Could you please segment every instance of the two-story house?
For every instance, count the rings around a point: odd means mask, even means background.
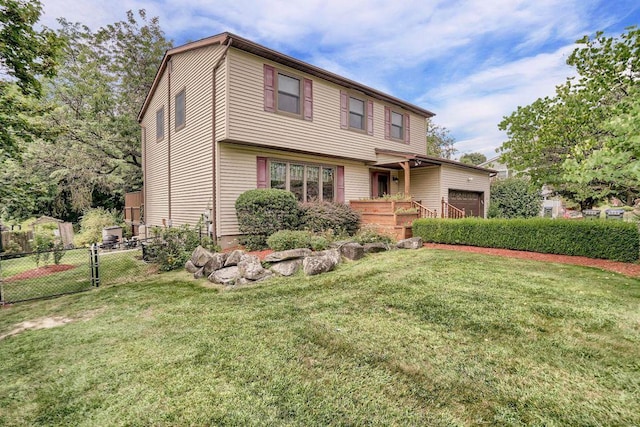
[[[246,190],[258,188],[279,188],[293,192],[300,201],[321,200],[341,202],[398,193],[409,194],[431,209],[439,210],[443,200],[465,204],[467,215],[486,216],[490,170],[426,155],[426,124],[433,113],[384,93],[229,33],[222,34],[174,48],[166,52],[138,118],[142,128],[144,188],[144,222],[148,226],[196,224],[205,212],[212,220],[212,232],[223,246],[232,245],[239,232],[234,204],[238,196]]]

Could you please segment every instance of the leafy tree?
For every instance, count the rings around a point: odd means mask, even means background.
[[[455,138],[449,134],[451,133],[447,128],[434,124],[430,119],[427,123],[427,155],[449,159],[451,159],[457,151],[453,146],[455,143]]]
[[[633,165],[638,159],[631,143],[636,127],[636,108],[640,91],[640,30],[636,27],[631,27],[618,38],[606,37],[600,31],[593,38],[585,37],[577,42],[580,46],[568,57],[567,64],[576,68],[579,77],[567,79],[564,84],[557,87],[555,96],[538,99],[529,106],[521,107],[500,123],[499,128],[506,131],[509,139],[500,149],[507,163],[520,170],[526,169],[534,183],[551,185],[561,194],[581,204],[584,209],[597,201],[614,195],[630,203],[637,196],[639,184]],[[624,179],[621,171],[625,171]]]
[[[34,26],[39,20],[42,10],[41,3],[37,0],[0,0],[0,77],[0,148],[0,162],[7,158],[18,158],[24,142],[29,142],[36,136],[40,136],[43,129],[29,119],[42,113],[42,109],[35,107],[28,97],[40,98],[43,89],[38,77],[53,77],[58,55],[62,43],[55,33],[49,29],[35,30]]]
[[[463,154],[460,158],[460,162],[467,164],[474,165],[478,165],[486,161],[487,159],[485,155],[481,153],[477,152],[472,152],[474,153],[467,153]]]
[[[533,186],[528,178],[518,177],[514,177],[498,180],[491,182],[490,194],[489,218],[528,218],[537,216],[540,212],[542,199],[539,190]]]

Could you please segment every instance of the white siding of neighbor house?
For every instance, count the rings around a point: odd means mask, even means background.
[[[441,168],[441,193],[445,200],[448,201],[448,194],[449,190],[460,190],[484,193],[484,216],[486,217],[488,211],[490,191],[490,181],[488,172],[484,172],[466,168],[443,164]]]
[[[434,167],[415,168],[410,170],[410,183],[411,195],[415,201],[420,201],[422,205],[432,210],[436,210],[439,216],[441,209],[440,176],[440,166],[432,166]],[[404,172],[400,170],[399,175],[399,188],[404,190]]]
[[[144,155],[143,161],[145,174],[144,179],[145,202],[144,211],[144,222],[148,225],[161,225],[163,218],[168,218],[168,177],[167,173],[168,165],[168,140],[167,136],[168,126],[167,116],[168,112],[167,101],[167,78],[166,73],[161,79],[140,125],[145,129],[143,133],[145,147],[143,151]],[[156,112],[164,106],[164,139],[156,141]]]
[[[345,172],[345,201],[369,197],[369,169],[362,163],[315,156],[293,154],[285,151],[267,150],[233,144],[220,143],[218,147],[219,153],[218,184],[218,205],[217,220],[219,237],[239,235],[235,206],[235,202],[239,195],[248,190],[257,188],[257,176],[256,157],[263,157],[333,166],[344,166]]]
[[[340,90],[344,88],[312,76],[293,70],[256,56],[231,48],[228,55],[229,77],[229,122],[228,139],[233,140],[316,153],[323,155],[335,156],[372,161],[376,161],[375,148],[382,148],[399,151],[408,151],[422,154],[426,153],[426,119],[411,113],[410,124],[410,145],[385,139],[384,122],[384,103],[374,99],[374,135],[340,128]],[[301,78],[311,79],[313,83],[313,122],[283,114],[264,111],[264,64],[268,64],[279,70],[283,70]],[[390,105],[395,111],[407,112]],[[372,99],[360,94],[365,99]]]

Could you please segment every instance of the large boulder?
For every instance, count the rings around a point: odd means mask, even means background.
[[[204,277],[205,277],[204,271],[204,267],[202,267],[196,270],[193,274],[194,279],[200,279]]]
[[[279,275],[284,276],[291,276],[295,274],[300,268],[302,266],[303,260],[298,258],[298,259],[287,260],[282,262],[274,263],[270,268],[270,270]]]
[[[340,252],[336,249],[319,252],[311,256],[305,257],[303,261],[303,270],[306,275],[316,275],[330,271],[340,262]]]
[[[221,269],[225,266],[225,262],[227,258],[227,254],[223,253],[213,253],[211,257],[204,266],[204,271],[205,275],[209,276],[209,275],[217,270]]]
[[[270,271],[263,268],[259,258],[254,255],[250,255],[244,254],[238,264],[238,272],[239,276],[253,281],[262,280],[265,276],[273,274]]]
[[[201,268],[203,267],[199,267],[195,266],[191,260],[188,260],[185,264],[185,268],[188,272],[193,274]]]
[[[214,283],[226,285],[233,285],[239,277],[239,272],[237,266],[233,266],[220,269],[213,272],[208,276],[208,280]]]
[[[206,249],[199,245],[193,252],[190,260],[193,264],[193,265],[198,267],[202,267],[207,263],[214,253]]]
[[[235,250],[231,252],[230,252],[227,257],[225,261],[224,266],[227,267],[235,265],[239,265],[238,264],[242,258],[242,256],[246,253],[242,250]]]
[[[367,253],[374,253],[383,252],[389,250],[389,246],[385,243],[381,242],[371,242],[373,243],[368,243],[364,244],[364,252]]]
[[[294,249],[276,252],[271,253],[264,258],[264,262],[279,262],[287,260],[306,257],[312,254],[312,250],[305,248],[299,249]]]
[[[364,257],[365,252],[363,246],[358,243],[354,242],[344,243],[340,248],[340,254],[346,258],[350,260],[358,260]]]
[[[421,237],[412,237],[412,238],[401,240],[396,244],[396,247],[400,249],[419,249],[423,247],[423,241]]]

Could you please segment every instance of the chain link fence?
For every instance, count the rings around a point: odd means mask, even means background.
[[[90,248],[68,249],[16,254],[0,254],[0,304],[14,303],[86,291],[104,285],[110,285],[134,281],[144,277],[148,267],[142,260],[142,250],[138,247],[103,248],[95,245]]]

